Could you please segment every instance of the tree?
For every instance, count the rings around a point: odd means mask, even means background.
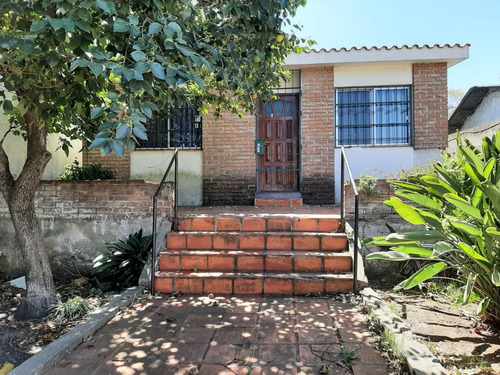
[[[448,116],[450,117],[458,106],[465,94],[463,90],[459,89],[452,89],[448,90]]]
[[[31,319],[43,316],[55,298],[54,286],[48,257],[44,247],[34,205],[35,192],[51,155],[45,146],[48,133],[59,133],[62,150],[67,151],[73,138],[90,142],[105,155],[113,152],[123,157],[127,149],[133,152],[137,139],[146,139],[145,122],[170,103],[180,103],[194,97],[203,103],[214,106],[216,113],[224,109],[240,112],[255,109],[255,93],[265,100],[272,95],[272,89],[287,75],[282,66],[285,56],[293,51],[301,52],[299,44],[306,42],[284,31],[299,6],[304,6],[307,0],[115,0],[111,1],[53,0],[3,0],[0,5],[0,103],[4,113],[11,118],[8,132],[24,137],[27,143],[27,160],[16,181],[10,172],[9,159],[3,148],[6,134],[0,140],[0,189],[8,205],[26,268],[27,293],[16,313],[17,318]]]

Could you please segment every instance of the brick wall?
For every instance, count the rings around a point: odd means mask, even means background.
[[[255,186],[256,176],[256,164],[254,152],[255,128],[255,116],[249,114],[242,119],[235,115],[224,111],[222,118],[217,120],[213,115],[207,115],[203,117],[203,195],[204,205],[245,204],[253,204],[256,192]]]
[[[333,67],[303,68],[301,77],[302,81],[302,157],[303,194],[304,202],[308,204],[334,204],[334,198],[334,76]]]
[[[448,100],[447,77],[447,63],[434,63],[432,64],[413,64],[413,95],[414,117],[414,147],[417,151],[419,149],[436,148],[445,149],[447,146],[448,124]]]
[[[71,219],[130,219],[148,217],[152,217],[153,207],[153,202],[152,198],[158,187],[158,183],[150,183],[146,181],[135,180],[123,181],[109,180],[111,181],[42,181],[36,195],[36,210],[38,218]],[[172,183],[167,183],[161,196],[158,200],[158,213],[163,216],[170,216],[172,212],[173,192]],[[6,203],[0,194],[0,218],[10,218],[9,212]]]
[[[108,155],[104,157],[101,156],[100,150],[92,149],[86,149],[82,151],[82,161],[83,167],[94,163],[98,163],[104,166],[112,169],[115,174],[115,177],[119,179],[130,179],[130,156],[128,152],[126,154],[124,159],[120,158],[113,153]]]

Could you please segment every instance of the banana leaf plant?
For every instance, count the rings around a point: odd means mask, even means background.
[[[467,140],[463,140],[457,134],[458,152],[456,156],[445,154],[445,163],[435,162],[434,167],[437,176],[421,175],[410,177],[408,181],[390,181],[396,187],[395,196],[383,203],[392,208],[405,220],[412,224],[420,226],[415,232],[393,233],[387,236],[365,239],[362,244],[379,246],[389,249],[369,254],[365,259],[394,261],[427,260],[426,265],[395,287],[395,289],[410,289],[436,276],[447,269],[456,270],[464,284],[464,293],[459,303],[479,302],[477,312],[496,322],[500,321],[500,132],[490,138],[483,138],[482,148],[475,147]]]

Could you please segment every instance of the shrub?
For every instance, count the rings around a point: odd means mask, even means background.
[[[105,167],[98,163],[94,163],[88,166],[80,167],[78,161],[75,160],[73,164],[66,165],[64,172],[60,177],[61,180],[102,180],[115,179],[115,175],[111,168]]]
[[[377,185],[377,181],[376,177],[369,175],[365,174],[363,171],[360,175],[359,183],[360,187],[360,191],[361,190],[365,191],[367,195],[371,196],[375,196],[379,195],[379,193],[376,189]]]
[[[147,262],[152,248],[152,235],[143,236],[142,228],[140,231],[129,235],[126,241],[120,240],[107,246],[108,252],[100,255],[93,260],[93,269],[92,274],[96,276],[99,281],[111,282],[120,287],[128,287],[137,285],[139,278],[144,266]]]
[[[69,299],[65,302],[60,301],[52,305],[50,309],[53,320],[60,323],[66,321],[70,321],[80,319],[86,316],[92,309],[92,305],[86,300],[80,297],[76,297],[72,299]]]
[[[398,289],[410,289],[448,269],[456,270],[465,287],[459,302],[465,304],[479,300],[478,314],[484,313],[493,320],[500,322],[500,156],[500,131],[491,139],[484,137],[481,151],[465,139],[464,143],[457,135],[459,145],[457,157],[449,157],[444,164],[439,163],[433,164],[437,176],[421,175],[410,177],[408,182],[390,182],[400,188],[394,191],[397,196],[411,202],[413,207],[395,196],[384,203],[395,209],[398,214],[409,223],[425,226],[426,229],[407,233],[392,233],[386,237],[370,238],[362,242],[367,244],[390,247],[389,251],[376,252],[368,255],[366,259],[381,259],[394,261],[425,260],[431,261],[395,287]]]

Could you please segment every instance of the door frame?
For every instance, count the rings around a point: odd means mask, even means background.
[[[298,129],[297,134],[298,147],[299,151],[298,162],[298,185],[297,192],[301,193],[303,184],[302,163],[302,92],[295,92],[293,93],[288,93],[276,94],[276,99],[278,99],[282,96],[295,96],[297,99],[297,125]],[[270,192],[263,192],[260,190],[259,173],[259,161],[257,153],[257,142],[258,138],[259,122],[262,115],[263,118],[264,102],[260,100],[257,107],[257,112],[255,118],[254,150],[255,162],[255,170],[256,174],[255,178],[256,188],[256,194],[263,193],[272,193]]]

